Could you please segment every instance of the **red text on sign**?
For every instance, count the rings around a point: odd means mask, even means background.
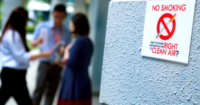
[[[152,6],[152,11],[159,11],[160,10],[160,6],[158,5],[153,6],[155,5]]]
[[[164,11],[186,11],[186,4],[171,4],[169,5],[160,5],[162,6],[158,5],[152,5],[152,11],[161,11],[159,10]]]
[[[177,50],[178,44],[166,43],[164,44],[164,48],[168,49],[172,49]]]
[[[152,53],[158,54],[162,54],[166,55],[167,53],[167,49],[165,49],[153,47],[152,49]]]
[[[162,48],[153,47],[152,49],[152,53],[157,54],[165,55],[172,56],[176,56],[177,54],[178,44],[166,43],[164,43],[164,47]]]

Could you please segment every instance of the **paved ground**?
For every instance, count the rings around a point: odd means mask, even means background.
[[[32,96],[35,86],[35,82],[36,78],[37,69],[39,62],[40,61],[37,60],[30,62],[30,66],[27,73],[27,87],[28,85],[30,95]],[[7,105],[17,105],[14,99],[13,100],[12,96],[6,104]],[[93,97],[93,105],[100,105],[102,104],[99,104],[98,99],[98,97]],[[59,90],[58,91],[56,97],[54,100],[54,104],[52,105],[56,105],[57,101],[58,94]],[[34,54],[40,52],[36,50],[35,50],[30,53]],[[43,103],[44,99],[41,103],[41,105],[45,105],[43,104],[44,102]]]

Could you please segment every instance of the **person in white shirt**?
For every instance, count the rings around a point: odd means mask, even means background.
[[[26,80],[25,78],[27,70],[29,66],[29,61],[34,60],[41,57],[45,58],[49,58],[50,54],[51,56],[51,51],[42,52],[38,54],[34,55],[29,54],[29,49],[26,43],[26,36],[25,38],[26,33],[25,28],[28,18],[28,13],[23,7],[19,7],[15,9],[14,9],[9,18],[5,26],[2,36],[0,40],[0,49],[2,65],[2,70],[1,75],[2,85],[0,89],[0,105],[5,105],[5,104],[10,97],[13,96],[16,101],[19,105],[32,105],[31,98],[30,98],[26,84]]]

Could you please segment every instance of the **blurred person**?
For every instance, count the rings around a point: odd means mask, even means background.
[[[5,104],[10,97],[13,96],[16,101],[19,105],[32,105],[31,99],[29,95],[26,83],[26,75],[27,69],[29,65],[29,61],[35,60],[36,59],[40,57],[44,57],[47,58],[51,55],[50,51],[43,52],[35,55],[31,55],[29,52],[29,49],[26,43],[26,39],[25,35],[26,35],[25,27],[27,23],[28,17],[28,13],[24,8],[20,7],[19,7],[15,9],[14,9],[9,18],[4,28],[2,36],[0,40],[0,50],[2,62],[2,70],[1,74],[2,86],[0,89],[0,105],[5,105]]]
[[[63,24],[67,15],[66,10],[66,6],[62,4],[58,4],[54,9],[52,14],[53,16],[53,21],[47,21],[39,23],[36,28],[34,32],[34,38],[32,42],[32,46],[35,47],[39,45],[40,45],[40,50],[43,51],[47,51],[50,49],[54,49],[55,46],[61,42],[64,42],[64,46],[62,45],[58,52],[53,52],[49,59],[41,59],[40,62],[38,70],[37,78],[36,82],[36,86],[32,99],[34,105],[40,105],[41,99],[43,95],[44,91],[46,92],[45,103],[44,105],[52,105],[56,91],[58,87],[60,80],[61,76],[61,72],[63,68],[59,65],[55,63],[57,53],[58,54],[62,56],[64,53],[65,48],[71,41],[71,36],[68,28],[65,26]]]
[[[66,68],[62,82],[62,85],[58,101],[58,105],[91,105],[91,85],[90,80],[88,74],[88,68],[90,64],[91,58],[93,51],[93,45],[91,41],[88,36],[90,28],[88,21],[85,15],[84,14],[78,13],[72,17],[70,24],[70,32],[74,35],[75,39],[75,41],[66,47],[65,52],[63,62],[66,62]]]

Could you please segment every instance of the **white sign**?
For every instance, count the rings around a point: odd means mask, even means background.
[[[147,1],[146,14],[144,32],[143,39],[142,52],[142,56],[144,56],[162,59],[189,64],[188,63],[190,46],[192,30],[194,13],[195,5],[196,0],[189,0],[185,1]]]

